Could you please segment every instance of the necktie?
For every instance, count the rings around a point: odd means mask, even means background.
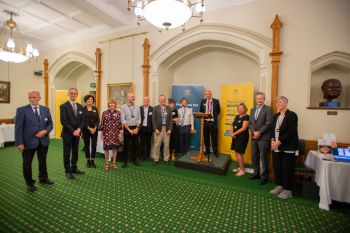
[[[34,112],[39,122],[40,122],[40,116],[38,111],[38,107],[34,107]]]
[[[261,109],[261,107],[257,107],[255,113],[255,120],[257,120]]]
[[[181,121],[181,125],[183,128],[185,121],[186,107],[183,108],[183,113]]]
[[[72,103],[74,114],[76,118],[78,116],[76,103]]]
[[[208,106],[207,110],[207,113],[210,114],[211,112],[210,100],[208,100],[207,108]]]

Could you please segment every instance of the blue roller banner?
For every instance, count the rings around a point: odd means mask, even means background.
[[[204,89],[204,85],[173,85],[172,88],[172,98],[175,100],[177,109],[181,107],[181,98],[185,97],[188,101],[188,107],[192,108],[194,113],[195,112],[199,112],[200,110],[200,103],[203,98]],[[199,119],[195,117],[194,124],[194,126],[196,130],[195,134],[191,134],[190,146],[190,150],[199,150],[200,142],[200,121]]]

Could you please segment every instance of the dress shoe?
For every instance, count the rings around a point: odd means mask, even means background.
[[[87,168],[90,168],[91,166],[91,160],[87,160],[87,165],[86,163]]]
[[[277,195],[276,196],[280,194],[283,190],[283,187],[281,186],[277,186],[272,190],[269,192],[273,195]]]
[[[71,173],[80,174],[85,174],[85,172],[81,170],[77,169]]]
[[[140,166],[140,164],[136,161],[134,161],[133,164],[135,166]]]
[[[96,168],[96,163],[95,165],[94,160],[91,160],[90,165],[91,168]]]
[[[152,165],[155,166],[159,164],[159,161],[154,161]]]
[[[219,157],[217,152],[214,152],[214,156],[218,158]]]
[[[256,179],[260,179],[260,176],[258,175],[253,175],[248,178],[248,179],[252,180]]]
[[[259,184],[262,185],[263,185],[267,184],[267,180],[265,179],[260,179],[260,180]]]
[[[289,190],[283,190],[279,195],[278,193],[277,197],[285,200],[291,198],[292,198],[292,192]]]
[[[29,192],[33,192],[36,191],[37,188],[34,186],[34,184],[30,185],[29,186],[28,184],[27,189]]]
[[[69,179],[75,179],[75,178],[72,173],[66,173],[66,177]]]
[[[166,165],[169,165],[169,161],[164,161],[165,166]]]
[[[51,185],[55,183],[51,180],[47,178],[45,179],[39,180],[39,182],[44,184]]]

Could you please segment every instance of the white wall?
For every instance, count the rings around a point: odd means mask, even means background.
[[[299,115],[299,133],[301,138],[310,139],[317,139],[325,132],[335,132],[339,141],[350,142],[350,133],[344,125],[350,125],[350,111],[338,111],[338,116],[327,116],[326,111],[320,110],[308,110],[311,72],[310,67],[311,61],[325,54],[335,51],[341,51],[350,53],[350,16],[349,12],[350,6],[350,0],[310,0],[306,1],[300,0],[296,1],[284,0],[266,0],[262,1],[254,1],[246,4],[233,6],[218,10],[207,12],[204,17],[205,23],[230,25],[252,31],[266,37],[271,38],[272,34],[270,26],[276,14],[280,16],[283,23],[281,38],[281,47],[283,51],[280,68],[279,94],[287,96],[290,100],[289,108]],[[106,36],[65,46],[61,48],[41,52],[43,58],[48,58],[51,64],[68,51],[78,51],[94,59],[96,47],[100,47],[103,53],[102,62],[102,85],[101,106],[105,106],[106,98],[106,83],[135,82],[135,91],[138,105],[142,102],[142,73],[143,51],[142,44],[145,36],[138,36],[125,39],[102,43],[97,42],[148,30],[148,36],[151,46],[151,55],[171,39],[176,40],[177,36],[181,35],[181,29],[170,30],[159,33],[154,27],[147,25]],[[23,92],[30,87],[42,87],[44,83],[32,77],[26,79],[20,78],[30,70],[31,75],[34,66],[41,66],[41,63],[20,65],[21,69],[16,68],[13,74],[23,85],[18,89],[13,91],[11,96],[15,93],[22,100],[12,103],[5,113],[1,113],[1,118],[11,117],[16,106],[23,103]],[[150,80],[151,96],[154,100],[156,91],[166,88],[169,83],[164,82],[165,86],[159,87],[162,81]],[[197,72],[193,66],[188,74],[178,71],[175,77]],[[198,20],[192,20],[187,27],[198,25]],[[223,69],[218,75],[225,76],[228,71]],[[156,77],[159,71],[151,69],[151,73]],[[1,73],[4,65],[0,63]],[[225,83],[228,80],[218,80]],[[0,104],[1,109],[4,104]],[[207,79],[205,82],[210,83]]]

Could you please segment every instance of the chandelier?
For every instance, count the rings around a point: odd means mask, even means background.
[[[203,14],[205,10],[204,0],[128,0],[128,9],[130,12],[133,7],[134,11],[138,19],[138,25],[141,20],[145,19],[156,27],[168,29],[175,28],[182,26],[193,17],[197,17],[200,18],[200,22],[203,22]]]
[[[36,60],[39,55],[39,51],[30,44],[25,45],[23,37],[20,31],[19,27],[13,19],[12,17],[18,15],[15,13],[10,11],[4,10],[4,12],[10,15],[10,19],[6,20],[4,23],[0,33],[0,60],[7,62],[21,63],[29,59],[34,59]]]

